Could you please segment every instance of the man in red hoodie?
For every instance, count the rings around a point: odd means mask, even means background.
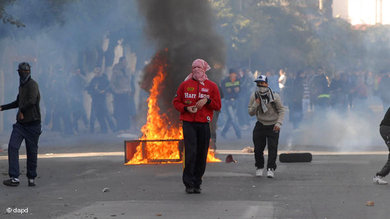
[[[193,193],[200,193],[201,189],[202,177],[205,171],[209,144],[210,140],[210,129],[209,124],[212,120],[214,110],[219,111],[221,108],[221,100],[219,91],[217,85],[208,79],[206,73],[210,68],[207,62],[201,59],[196,59],[192,64],[192,71],[185,80],[185,81],[180,84],[173,102],[174,107],[180,112],[180,118],[183,122],[183,131],[185,148],[184,153],[184,159],[183,182],[186,187],[186,192],[190,194]]]

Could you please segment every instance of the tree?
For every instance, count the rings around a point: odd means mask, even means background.
[[[227,63],[236,66],[242,66],[260,69],[269,68],[279,68],[283,67],[298,68],[297,65],[301,66],[304,64],[305,56],[308,50],[306,40],[311,34],[309,24],[301,17],[297,8],[302,6],[299,4],[293,5],[286,1],[280,0],[250,0],[242,1],[215,0],[211,3],[215,8],[221,29],[228,45],[228,59]]]

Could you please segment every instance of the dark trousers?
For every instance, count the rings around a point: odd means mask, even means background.
[[[210,138],[210,130],[209,123],[201,123],[189,122],[183,121],[184,149],[184,167],[182,180],[186,187],[192,187],[199,188],[202,182],[202,177],[205,171],[209,144]]]
[[[382,176],[383,177],[388,175],[390,171],[390,126],[382,126],[384,125],[380,126],[380,133],[386,144],[389,150],[389,152],[388,159],[386,163],[381,170],[376,175]]]
[[[105,99],[95,98],[97,99],[92,99],[91,115],[90,122],[90,132],[93,133],[94,131],[94,126],[96,118],[100,126],[100,129],[102,133],[108,133],[107,122],[111,129],[111,130],[115,130],[115,126],[108,111],[107,105],[105,101]]]
[[[57,131],[62,132],[66,134],[72,135],[73,134],[72,127],[71,113],[68,108],[69,107],[58,106],[54,107],[52,122],[53,120],[52,129],[53,131]]]
[[[82,101],[77,101],[79,100],[75,101],[74,100],[72,108],[74,109],[72,113],[72,123],[73,129],[77,132],[79,131],[78,126],[78,121],[81,119],[85,126],[86,128],[88,125],[88,121],[86,113],[83,107],[83,105]]]
[[[277,154],[278,148],[279,132],[275,132],[273,131],[274,125],[264,125],[258,121],[257,121],[253,131],[253,137],[255,157],[255,166],[258,168],[264,168],[264,157],[263,153],[266,145],[268,145],[268,156],[267,169],[269,168],[276,169],[277,165],[276,164]]]
[[[20,174],[19,169],[19,150],[22,142],[24,139],[26,144],[27,162],[27,177],[30,179],[34,179],[37,175],[36,168],[37,170],[37,163],[38,143],[39,137],[41,133],[41,124],[33,125],[25,125],[18,123],[13,124],[13,128],[8,147],[9,174],[9,176],[14,178],[18,178]]]
[[[130,115],[130,101],[132,101],[130,98],[129,94],[125,93],[127,94],[115,94],[113,95],[114,101],[113,99],[114,111],[114,119],[115,117],[117,127],[116,127],[118,131],[125,130],[129,129],[131,124]]]

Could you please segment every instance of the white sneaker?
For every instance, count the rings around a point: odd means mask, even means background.
[[[389,183],[383,179],[383,177],[377,175],[377,177],[376,175],[373,179],[373,182],[380,185],[385,185]]]
[[[274,178],[274,170],[269,168],[267,170],[267,177],[270,178]]]
[[[263,172],[264,170],[262,167],[261,169],[257,169],[256,172],[255,176],[256,175],[258,177],[263,176]]]

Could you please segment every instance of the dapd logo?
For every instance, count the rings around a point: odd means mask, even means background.
[[[10,207],[6,208],[6,213],[9,214],[13,213],[14,214],[28,214],[29,209],[27,208],[13,208]]]

